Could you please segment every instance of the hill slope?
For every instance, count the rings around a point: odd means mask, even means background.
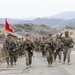
[[[70,26],[75,27],[75,12],[62,12],[64,13],[60,13],[54,16],[46,18],[38,18],[31,20],[24,20],[16,19],[12,19],[8,18],[8,22],[13,25],[16,24],[42,24],[55,28],[59,29],[63,29],[67,27],[65,26]],[[4,22],[5,19],[4,18],[0,18],[0,24],[5,24],[5,20]]]
[[[57,14],[51,17],[53,18],[57,18],[70,19],[74,19],[75,17],[75,11],[70,11],[66,12],[62,12]]]

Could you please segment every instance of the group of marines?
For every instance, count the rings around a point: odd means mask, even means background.
[[[47,58],[48,66],[49,67],[51,67],[54,60],[55,62],[58,54],[59,61],[61,64],[62,58],[62,53],[63,55],[63,64],[65,64],[66,60],[67,57],[67,63],[70,64],[71,49],[72,49],[74,45],[74,41],[73,40],[69,35],[69,31],[64,31],[66,32],[59,34],[61,35],[57,34],[55,38],[54,38],[52,34],[47,35],[49,36],[43,37],[38,39],[37,37],[37,39],[32,41],[31,38],[30,34],[26,34],[25,39],[26,40],[20,39],[19,39],[13,35],[9,34],[8,34],[6,39],[3,45],[3,50],[5,54],[7,65],[8,68],[10,65],[13,66],[13,64],[16,65],[16,62],[19,57],[25,54],[26,58],[26,68],[27,70],[30,66],[31,68],[32,61],[32,57],[34,52],[32,51],[40,52],[42,53],[42,57],[46,57]],[[65,35],[63,38],[62,35],[65,34]]]

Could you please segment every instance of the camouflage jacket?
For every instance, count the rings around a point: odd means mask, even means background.
[[[29,52],[31,52],[32,49],[33,51],[34,46],[32,41],[31,40],[27,40],[27,38],[24,42],[23,46],[25,47],[23,48]]]
[[[70,37],[64,37],[63,42],[65,47],[72,48],[74,46],[74,42],[72,38]]]

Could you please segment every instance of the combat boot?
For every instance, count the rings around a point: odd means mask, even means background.
[[[59,60],[59,63],[61,63],[61,60]]]
[[[69,61],[68,64],[69,65],[71,65]]]
[[[28,66],[31,67],[31,65]]]
[[[9,64],[7,64],[7,68],[9,68]]]
[[[26,66],[26,69],[30,68],[28,67],[30,66]]]
[[[48,63],[48,67],[52,66],[50,65],[52,64]]]
[[[65,61],[63,61],[63,64],[65,64]]]
[[[16,62],[14,62],[14,65],[16,65]]]
[[[54,67],[52,65],[52,61],[50,64],[50,67]]]

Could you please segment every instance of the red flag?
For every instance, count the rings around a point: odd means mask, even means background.
[[[10,32],[14,32],[14,31],[11,27],[6,18],[5,23],[5,30]]]

